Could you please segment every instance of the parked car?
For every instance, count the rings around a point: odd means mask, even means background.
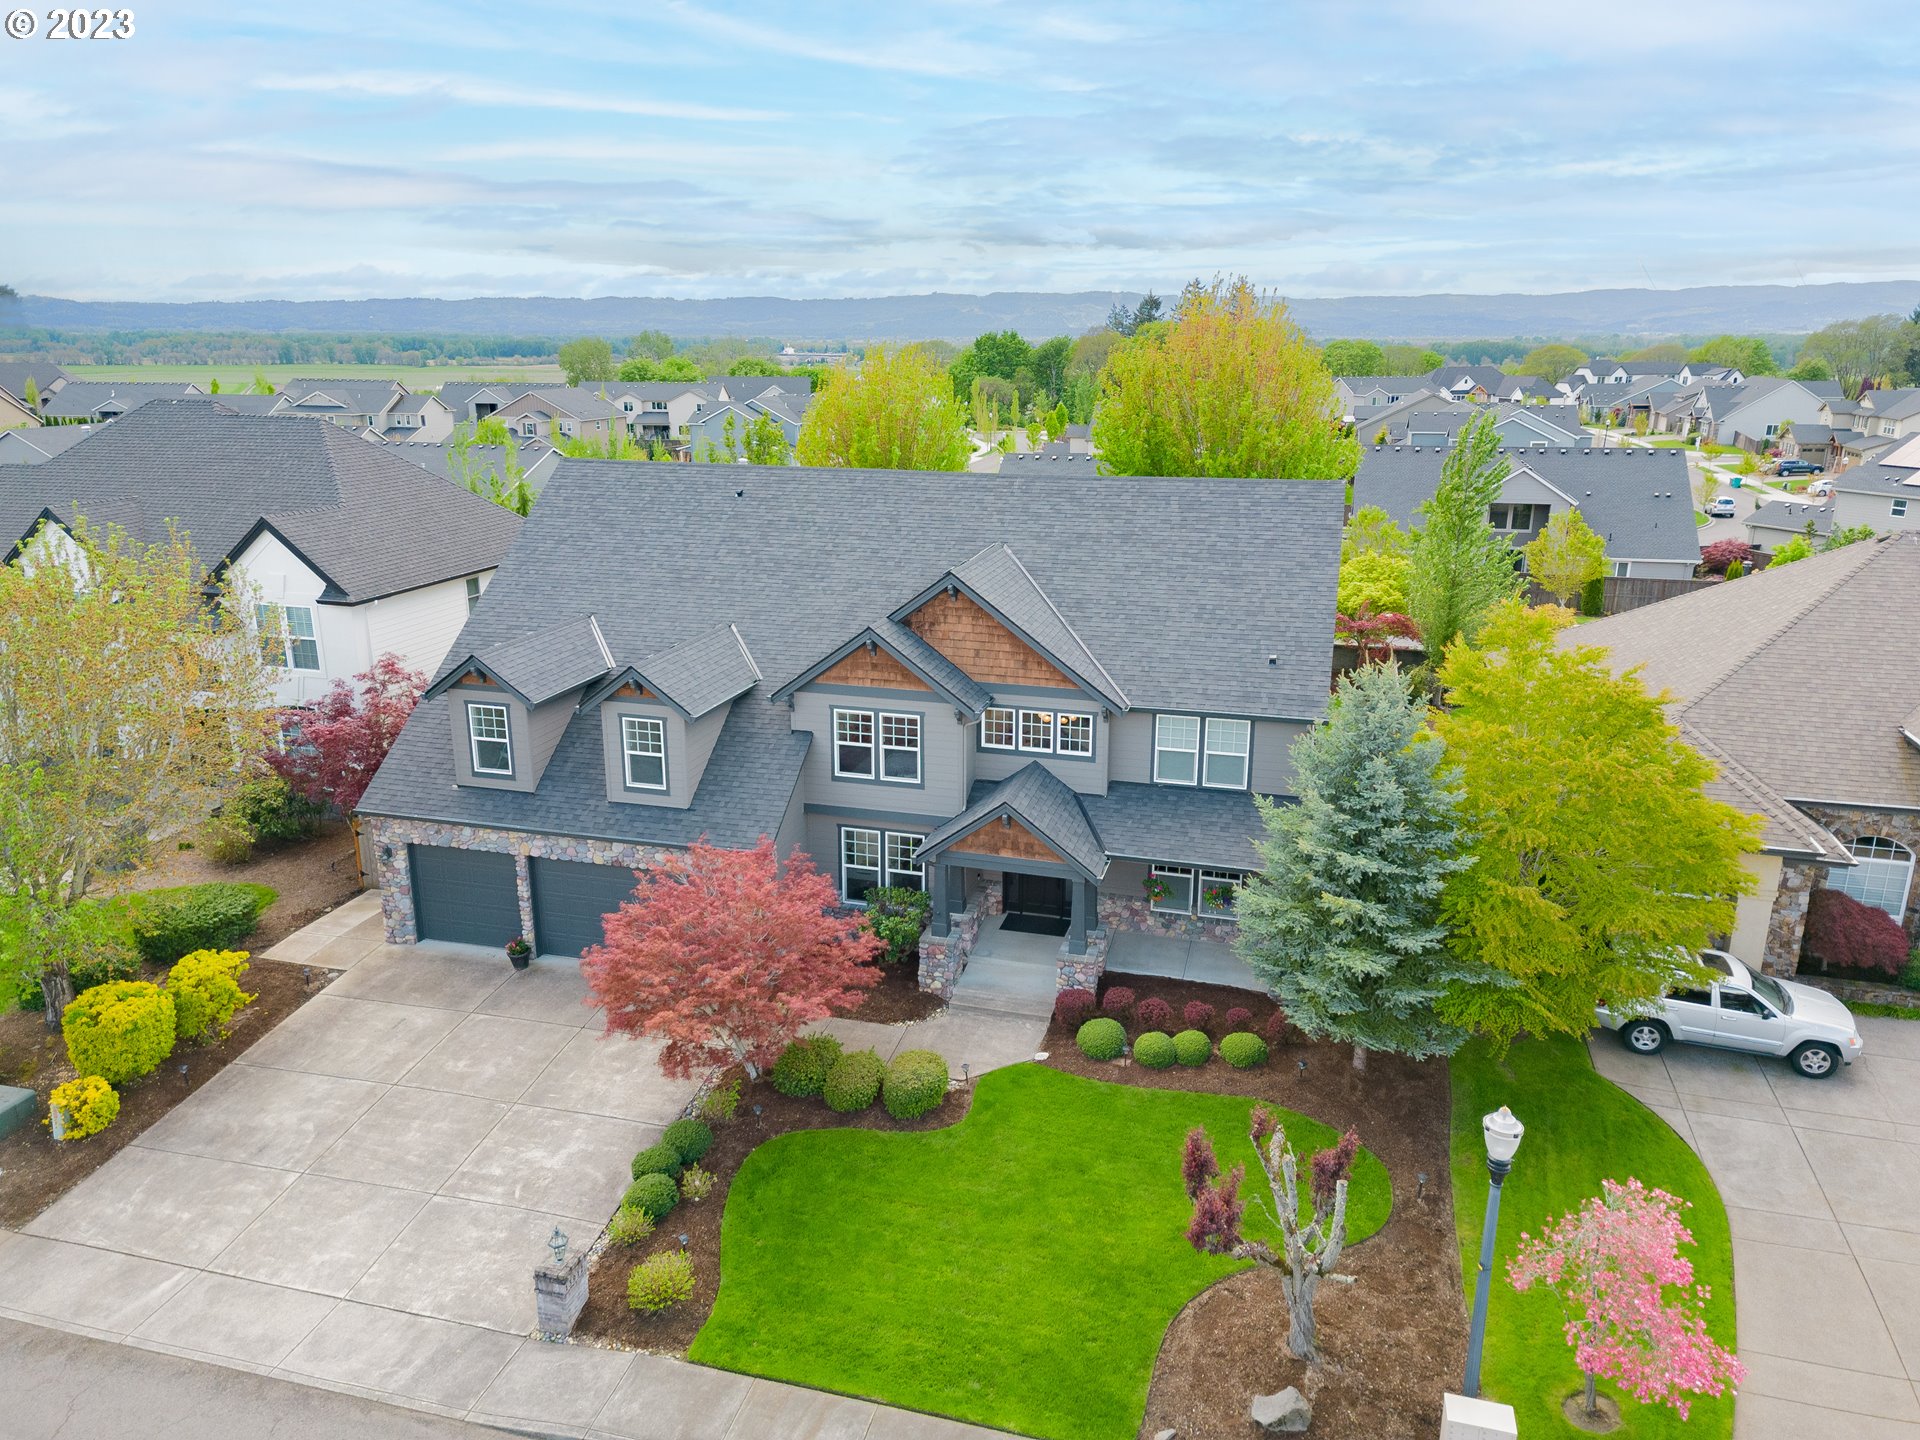
[[[1805,493],[1811,498],[1827,498],[1832,496],[1834,483],[1832,479],[1822,479],[1811,482],[1808,486]]]
[[[1824,466],[1816,463],[1797,459],[1779,461],[1776,473],[1782,476],[1816,475],[1824,473]]]
[[[1735,518],[1737,512],[1734,499],[1730,496],[1719,496],[1708,501],[1703,512],[1710,518]]]
[[[1626,1048],[1640,1055],[1656,1055],[1672,1040],[1749,1053],[1787,1058],[1798,1073],[1809,1078],[1827,1078],[1861,1055],[1862,1043],[1854,1017],[1840,1001],[1821,989],[1756,973],[1730,953],[1708,949],[1700,953],[1700,963],[1719,977],[1703,990],[1689,982],[1669,993],[1644,1013],[1616,1014],[1603,1007],[1597,1013],[1600,1024],[1617,1032]]]

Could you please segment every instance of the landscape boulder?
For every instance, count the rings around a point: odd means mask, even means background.
[[[1307,1430],[1311,1421],[1311,1404],[1297,1388],[1289,1386],[1274,1394],[1255,1397],[1251,1406],[1251,1419],[1262,1431],[1269,1434],[1303,1433]]]

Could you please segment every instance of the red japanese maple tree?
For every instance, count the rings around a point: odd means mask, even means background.
[[[385,653],[350,682],[339,678],[315,707],[282,712],[282,727],[291,739],[286,749],[268,753],[267,762],[297,793],[317,804],[330,804],[344,814],[354,810],[425,689],[426,675],[407,667],[395,654]]]
[[[754,850],[722,849],[700,842],[638,874],[634,898],[604,920],[606,943],[588,950],[581,961],[593,1004],[604,1010],[609,1033],[656,1035],[666,1041],[660,1065],[668,1076],[686,1078],[713,1066],[739,1063],[756,1076],[807,1023],[853,1009],[881,976],[876,964],[884,943],[842,912],[834,884],[796,850],[782,869],[772,841],[763,835]]]
[[[1417,624],[1407,615],[1397,612],[1377,612],[1362,604],[1353,614],[1337,613],[1335,628],[1336,640],[1355,647],[1361,664],[1383,663],[1394,656],[1392,640],[1396,638],[1418,639],[1420,634]]]

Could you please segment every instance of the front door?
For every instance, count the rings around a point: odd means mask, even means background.
[[[1067,933],[1070,915],[1070,900],[1066,880],[1060,877],[1038,876],[1008,872],[1003,875],[1003,907],[1006,912],[1002,928],[1040,934],[1063,935]]]

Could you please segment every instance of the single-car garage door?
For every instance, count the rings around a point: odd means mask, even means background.
[[[535,858],[530,863],[537,947],[541,954],[575,956],[604,940],[602,917],[632,897],[636,881],[634,871],[627,867]]]
[[[410,851],[417,930],[420,938],[501,947],[521,931],[513,856],[503,853],[432,846],[412,845]]]

